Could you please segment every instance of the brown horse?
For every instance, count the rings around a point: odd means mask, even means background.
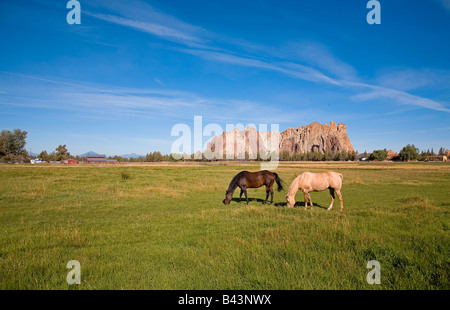
[[[232,179],[226,192],[226,197],[223,204],[229,204],[232,199],[233,193],[238,186],[241,190],[240,195],[240,200],[244,192],[248,204],[249,202],[247,194],[247,188],[258,188],[264,185],[266,186],[266,198],[263,204],[267,203],[268,198],[271,193],[271,203],[273,203],[273,186],[274,180],[278,186],[277,190],[280,191],[283,189],[282,185],[282,181],[277,174],[266,170],[255,172],[243,171],[239,173]]]
[[[295,204],[295,195],[300,188],[304,192],[305,208],[306,210],[307,208],[308,199],[312,210],[313,204],[309,192],[316,191],[321,191],[329,189],[331,198],[331,204],[327,210],[331,210],[333,206],[334,200],[335,191],[339,198],[342,212],[343,208],[343,201],[342,196],[340,191],[342,186],[343,175],[339,173],[331,171],[317,173],[305,172],[295,178],[291,184],[287,196],[286,194],[287,204],[288,207],[293,207]]]

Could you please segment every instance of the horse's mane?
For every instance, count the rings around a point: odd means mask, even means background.
[[[227,192],[233,191],[237,186],[237,184],[240,178],[242,173],[245,173],[243,172],[245,171],[241,172],[234,176],[229,185]]]
[[[288,195],[290,196],[295,195],[295,194],[298,190],[299,189],[298,185],[300,178],[304,177],[303,176],[303,172],[302,174],[297,176],[291,184],[288,191]]]

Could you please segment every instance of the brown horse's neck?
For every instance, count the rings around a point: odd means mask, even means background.
[[[240,175],[239,174],[235,176],[231,181],[228,188],[227,192],[234,192],[237,187],[238,187],[238,183]]]
[[[299,189],[298,182],[299,184],[300,176],[297,176],[291,184],[288,191],[288,197],[295,196],[295,195]]]

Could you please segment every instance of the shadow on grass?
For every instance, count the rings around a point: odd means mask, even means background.
[[[232,202],[241,203],[246,204],[246,199],[244,198],[238,199],[240,198],[232,198]],[[272,203],[273,206],[278,207],[287,207],[287,202],[279,202],[275,203]],[[249,198],[249,203],[253,201],[259,202],[259,203],[263,204],[265,200],[264,199],[256,198]],[[299,201],[295,203],[294,207],[303,207],[304,209],[305,202],[303,202]],[[313,202],[313,206],[318,208],[327,209],[327,207],[321,205]],[[270,197],[266,205],[271,205],[270,201]],[[310,206],[308,203],[308,208],[309,210]]]
[[[238,199],[240,198],[232,198],[231,202],[241,203],[246,204],[246,199],[244,198]],[[249,198],[249,203],[252,202],[258,202],[262,204],[263,204],[265,200],[264,199],[256,198]],[[267,202],[268,205],[270,205],[270,197]],[[225,199],[221,201],[224,202],[225,200]]]
[[[304,202],[297,201],[294,206],[295,207],[300,207],[304,208],[305,206],[305,202],[303,201]],[[281,202],[279,203],[275,203],[274,206],[277,207],[287,207],[287,202]],[[327,207],[325,207],[319,204],[315,203],[313,203],[313,206],[316,207],[324,209],[327,209]],[[310,205],[308,202],[308,209],[310,209]]]

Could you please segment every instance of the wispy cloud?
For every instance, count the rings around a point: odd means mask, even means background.
[[[431,87],[435,89],[440,89],[447,88],[450,83],[450,72],[445,70],[427,69],[397,68],[383,68],[378,74],[376,78],[376,83],[381,86],[400,90],[407,91]]]
[[[159,79],[155,77],[154,80],[155,82],[161,86],[165,86],[164,83],[162,83]]]
[[[360,101],[365,101],[377,99],[381,98],[385,98],[392,99],[401,104],[420,107],[437,111],[445,112],[450,113],[450,108],[448,108],[442,103],[426,98],[415,95],[402,91],[393,89],[369,84],[359,83],[345,82],[346,85],[365,88],[371,90],[368,92],[360,93],[356,95],[352,96],[352,99]]]
[[[325,72],[330,75],[340,79],[353,80],[357,79],[357,71],[354,67],[338,58],[325,46],[316,42],[306,41],[301,42],[289,43],[285,48],[285,53],[288,53],[292,57],[317,68]]]
[[[0,106],[12,108],[25,108],[66,111],[74,117],[103,120],[107,119],[142,118],[148,118],[160,121],[166,120],[191,122],[194,115],[201,114],[208,122],[233,123],[241,121],[245,123],[280,123],[294,121],[304,116],[275,107],[268,102],[255,102],[250,100],[214,98],[206,97],[190,92],[168,89],[146,89],[115,87],[108,85],[101,85],[78,81],[69,81],[46,77],[0,72],[0,86],[9,89],[8,95],[0,95]],[[7,79],[1,76],[8,75]]]
[[[436,77],[428,78],[423,77],[415,81],[415,83],[408,83],[408,80],[413,78],[413,75],[402,73],[397,75],[393,74],[389,80],[382,83],[392,84],[400,89],[391,88],[368,83],[342,79],[335,79],[324,74],[318,70],[307,66],[291,62],[271,62],[258,59],[249,58],[212,51],[186,49],[185,52],[210,60],[224,62],[248,67],[252,67],[279,72],[292,77],[308,81],[331,84],[339,87],[350,88],[360,93],[352,97],[353,100],[366,101],[382,98],[387,98],[392,99],[401,104],[406,105],[410,105],[443,112],[450,112],[450,109],[445,106],[445,104],[431,99],[408,93],[407,91],[401,90],[402,86],[407,90],[431,84],[436,87]],[[368,89],[369,92],[363,91]],[[439,79],[440,83],[443,79]]]
[[[96,114],[104,118],[108,116],[117,117],[136,116],[141,117],[172,113],[181,109],[201,108],[202,100],[195,95],[187,92],[164,90],[119,88],[106,85],[100,85],[77,81],[70,81],[39,76],[18,74],[7,72],[0,72],[0,86],[9,90],[7,95],[0,95],[0,106],[23,107],[90,112],[82,114],[91,117]]]
[[[282,50],[258,45],[238,39],[231,39],[225,43],[220,41],[222,37],[200,27],[186,23],[174,17],[157,11],[149,5],[140,1],[133,1],[133,6],[119,2],[114,2],[112,11],[123,16],[109,14],[89,13],[92,17],[145,32],[158,37],[183,44],[184,47],[177,49],[181,52],[193,55],[214,62],[218,62],[276,72],[298,79],[321,84],[330,84],[338,87],[349,88],[358,93],[351,98],[355,100],[366,101],[383,98],[393,99],[400,104],[414,106],[444,112],[450,112],[444,103],[409,93],[409,91],[418,87],[436,85],[430,79],[431,75],[424,74],[417,76],[417,72],[405,70],[399,72],[391,71],[380,76],[375,83],[361,81],[355,68],[338,58],[325,46],[315,42],[299,42],[288,44]],[[144,17],[151,17],[152,23],[143,20]],[[441,0],[443,5],[447,5],[448,0]],[[231,50],[218,47],[227,45]],[[152,100],[146,100],[147,104],[152,104]],[[120,104],[116,99],[111,101]],[[170,99],[165,103],[170,105]]]
[[[158,10],[144,1],[138,0],[125,1],[113,0],[109,1],[91,0],[83,6],[83,13],[98,20],[125,27],[180,44],[176,49],[181,52],[199,57],[208,61],[225,63],[250,68],[275,72],[297,79],[317,84],[332,85],[338,88],[350,90],[356,94],[351,99],[363,102],[379,99],[390,99],[400,104],[429,109],[442,112],[450,112],[449,104],[424,96],[412,92],[419,88],[435,90],[437,86],[447,90],[450,77],[449,72],[439,72],[435,70],[389,69],[382,71],[379,76],[369,80],[360,78],[356,69],[350,64],[335,56],[328,47],[320,43],[308,41],[292,42],[280,47],[266,46],[236,38],[228,38],[187,22]],[[84,84],[76,85],[71,81],[49,80],[44,77],[34,76],[33,79],[68,87],[67,93],[61,93],[61,97],[75,99],[92,109],[101,107],[106,102],[118,110],[122,109],[139,114],[138,110],[151,109],[159,111],[169,111],[175,107],[205,107],[205,97],[201,99],[183,95],[177,96],[173,94],[143,94],[118,92],[117,89],[103,91]],[[35,99],[35,105],[48,106],[48,101]],[[438,0],[445,8],[450,9],[450,0]],[[5,93],[0,93],[4,97],[1,102],[5,103]],[[27,104],[24,100],[15,104]],[[214,100],[220,107],[220,100]],[[161,85],[160,81],[155,78],[155,82]],[[80,106],[74,103],[71,107]]]
[[[186,23],[173,16],[158,11],[149,4],[145,2],[137,0],[132,0],[126,2],[113,0],[108,2],[102,1],[89,1],[87,9],[82,12],[91,17],[119,25],[125,26],[143,32],[168,40],[181,43],[188,45],[192,45],[204,43],[208,33],[203,28]],[[109,13],[97,13],[93,11],[103,10]]]
[[[317,70],[313,68],[299,64],[290,62],[276,62],[248,57],[240,56],[227,53],[206,50],[184,49],[183,51],[190,54],[198,56],[211,61],[218,61],[247,67],[251,67],[274,71],[296,78],[309,81],[330,83],[331,84],[338,85],[340,83]]]
[[[151,23],[143,21],[130,19],[117,16],[111,15],[92,13],[86,13],[89,15],[96,18],[113,23],[133,28],[137,30],[141,31],[164,38],[170,40],[186,42],[202,43],[203,40],[183,30],[181,30],[162,24],[155,23]]]

